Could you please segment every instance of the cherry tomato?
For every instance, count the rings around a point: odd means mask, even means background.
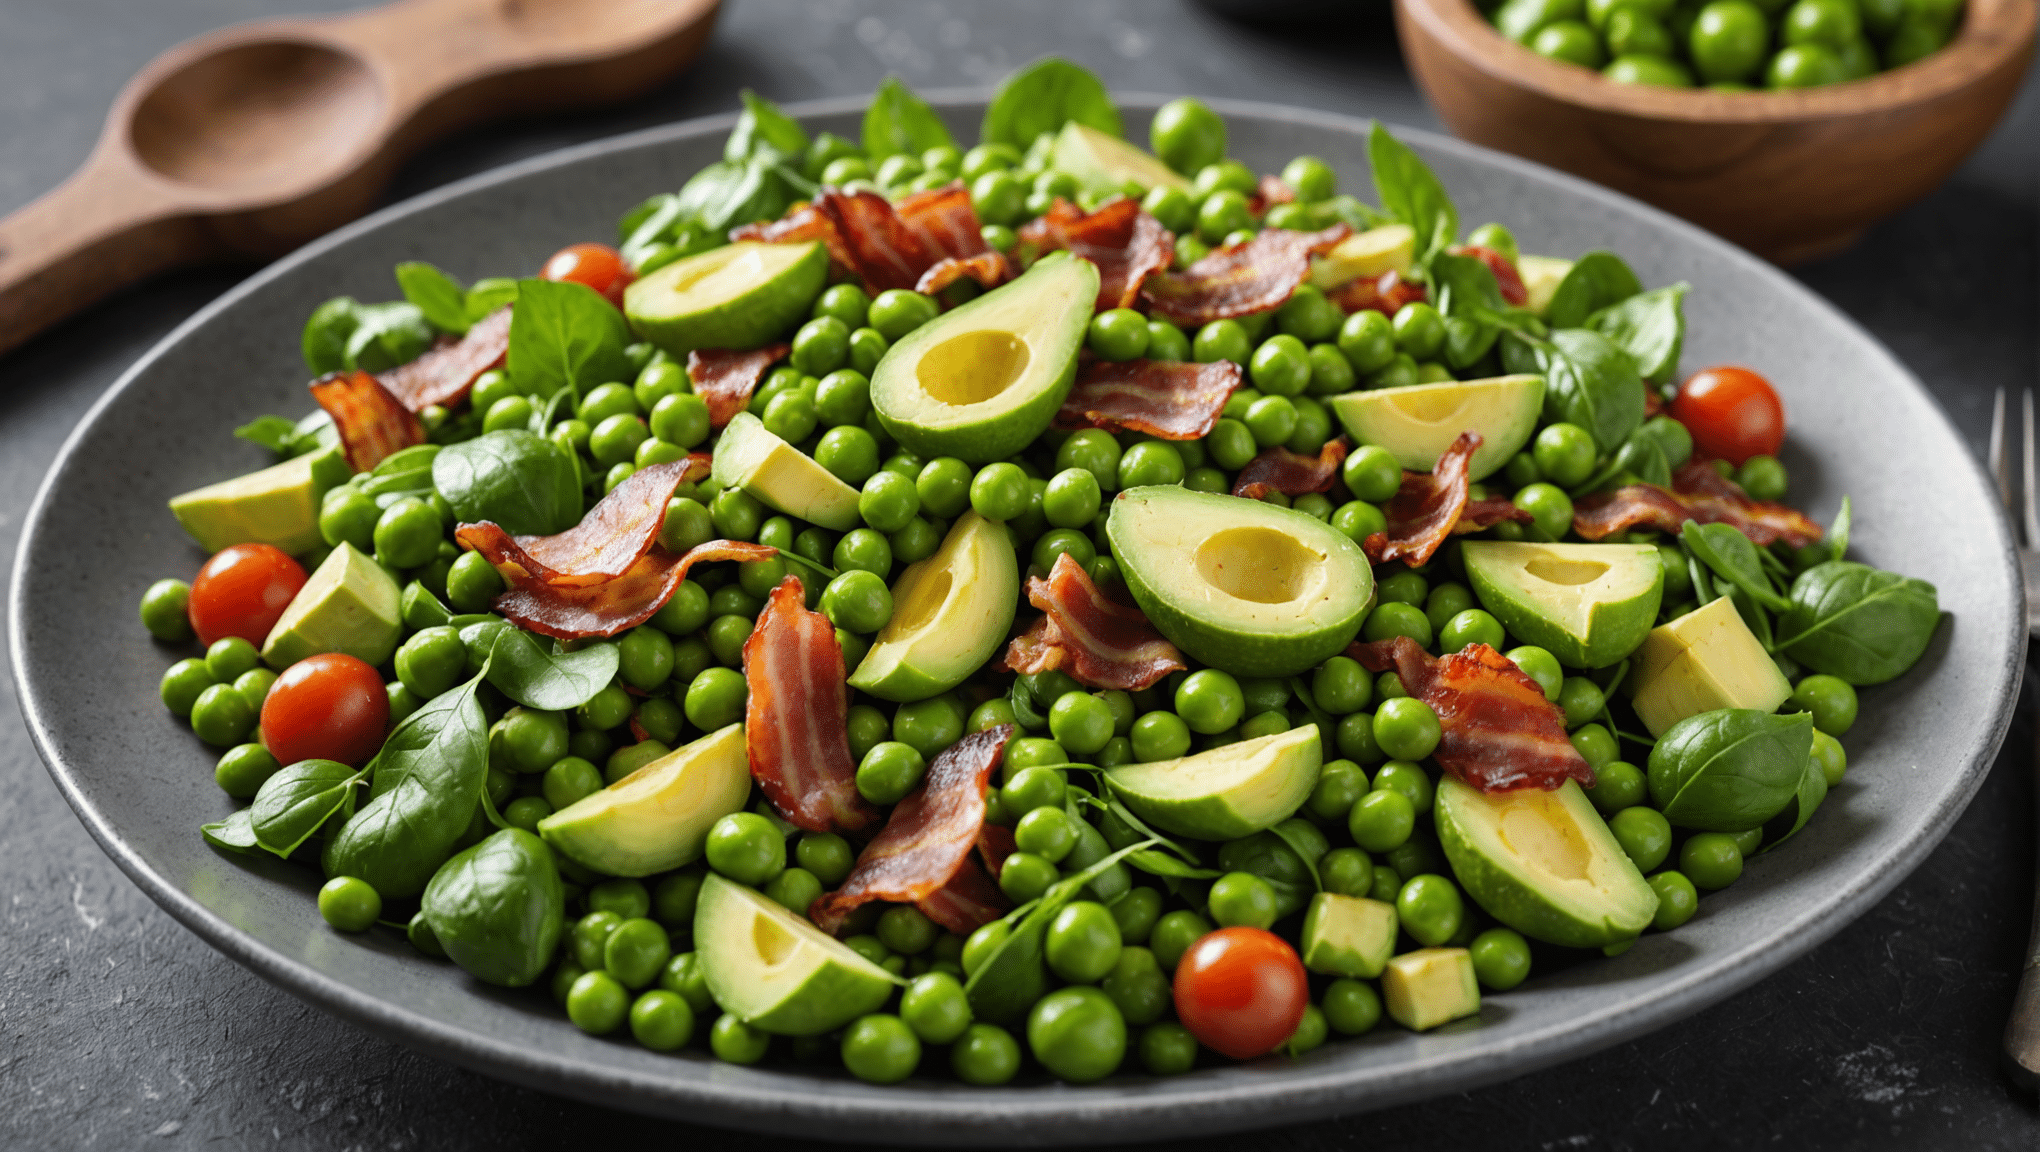
[[[208,645],[230,636],[239,636],[260,648],[294,596],[307,581],[307,574],[295,560],[271,544],[245,543],[224,548],[209,560],[194,579],[188,603],[188,616],[201,643]]]
[[[285,670],[268,692],[261,711],[260,726],[264,743],[278,762],[286,765],[315,757],[359,766],[380,750],[388,726],[389,704],[386,687],[374,669],[359,658],[339,652],[310,656]]]
[[[1681,385],[1671,405],[1671,415],[1690,431],[1699,454],[1724,459],[1738,466],[1754,455],[1777,455],[1785,438],[1785,411],[1775,391],[1764,377],[1741,367],[1714,367],[1694,373]]]
[[[635,278],[616,249],[604,244],[590,242],[574,244],[562,249],[547,260],[539,276],[548,280],[577,282],[593,289],[620,308],[624,290]]]
[[[1529,300],[1527,290],[1516,267],[1506,257],[1492,249],[1480,246],[1469,245],[1457,248],[1455,254],[1476,258],[1486,264],[1495,277],[1504,301],[1511,305],[1521,306]]]
[[[1179,1018],[1200,1043],[1236,1059],[1249,1059],[1275,1050],[1294,1034],[1310,1002],[1306,973],[1294,949],[1279,936],[1257,927],[1235,926],[1216,930],[1198,939],[1181,957],[1174,976],[1174,999]]]

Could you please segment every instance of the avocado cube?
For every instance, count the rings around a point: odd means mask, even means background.
[[[344,541],[325,559],[291,601],[264,642],[261,653],[266,664],[279,671],[311,655],[338,652],[357,657],[373,667],[383,665],[394,652],[402,631],[399,587],[388,571],[370,557]]]
[[[1390,271],[1406,276],[1413,261],[1415,230],[1407,224],[1390,224],[1349,235],[1326,253],[1311,260],[1310,284],[1329,292],[1357,279],[1378,277]]]
[[[256,471],[172,497],[168,505],[179,522],[202,547],[211,553],[239,543],[267,543],[296,556],[323,544],[317,522],[321,500],[328,490],[346,481],[351,472],[337,444]]]
[[[1526,308],[1540,317],[1545,314],[1559,286],[1573,266],[1573,260],[1533,255],[1521,255],[1517,263],[1518,271],[1526,290]]]
[[[1628,682],[1634,710],[1655,738],[1681,720],[1703,712],[1729,708],[1774,712],[1790,695],[1792,687],[1725,596],[1650,631],[1633,656]]]
[[[1144,189],[1170,187],[1188,191],[1192,183],[1157,158],[1128,142],[1070,119],[1055,138],[1051,153],[1051,167],[1074,178],[1086,190],[1107,194],[1121,191],[1129,180]]]
[[[820,931],[816,926],[757,891],[710,872],[703,881],[695,913],[694,936],[704,978],[717,1006],[761,1030],[779,1035],[808,1036],[829,1032],[883,1006],[901,981],[842,942]]]
[[[1423,1031],[1459,1018],[1479,1013],[1480,997],[1469,951],[1463,948],[1425,948],[1390,959],[1380,979],[1386,1010],[1391,1017],[1412,1030]]]
[[[1664,572],[1657,548],[1649,544],[1594,544],[1468,541],[1461,548],[1469,583],[1482,606],[1520,641],[1547,649],[1566,667],[1593,669],[1609,666],[1628,656],[1645,640],[1660,609]]]
[[[1395,907],[1382,901],[1321,891],[1311,899],[1301,933],[1302,960],[1309,970],[1335,976],[1373,978],[1380,976],[1392,954],[1399,924]]]

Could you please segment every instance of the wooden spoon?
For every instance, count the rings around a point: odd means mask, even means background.
[[[709,37],[720,0],[403,0],[379,8],[332,18],[288,18],[229,27],[174,47],[144,67],[115,100],[94,153],[63,185],[0,221],[0,353],[122,286],[169,268],[207,260],[274,257],[370,210],[399,161],[429,141],[467,124],[511,114],[613,102],[639,95],[691,62]]]

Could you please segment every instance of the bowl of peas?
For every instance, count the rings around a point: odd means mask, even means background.
[[[2035,43],[2035,6],[2026,0],[1397,0],[1397,23],[1406,59],[1440,117],[1461,137],[1560,168],[1651,202],[1782,264],[1800,263],[1847,249],[1872,224],[1926,195],[1950,174],[1996,124],[2021,83]]]

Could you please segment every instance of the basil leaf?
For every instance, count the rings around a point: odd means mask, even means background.
[[[576,651],[555,655],[523,629],[503,628],[495,642],[488,675],[489,682],[513,700],[525,707],[549,711],[563,711],[580,706],[610,684],[620,665],[620,651],[615,643],[595,643]]]
[[[1806,570],[1795,580],[1789,597],[1793,606],[1782,615],[1780,647],[1798,663],[1857,685],[1881,684],[1907,671],[1924,651],[1940,619],[1936,588],[1930,583],[1850,561],[1832,560]]]
[[[866,111],[862,125],[862,143],[872,166],[893,155],[905,153],[916,156],[936,146],[955,146],[955,142],[937,113],[895,76],[888,76],[880,85]]]
[[[1004,143],[1023,149],[1043,133],[1054,133],[1072,121],[1116,137],[1124,137],[1124,124],[1103,83],[1090,71],[1059,57],[1045,57],[1009,75],[998,87],[986,111],[981,128],[981,140],[986,143]]]
[[[249,810],[253,835],[258,846],[280,857],[288,857],[351,800],[353,787],[365,774],[345,764],[329,760],[311,759],[285,766],[262,784]]]
[[[514,535],[550,535],[576,525],[582,516],[582,496],[575,460],[554,442],[525,430],[501,429],[468,441],[447,446],[432,460],[432,484],[462,523],[492,521]]]
[[[1850,499],[1846,494],[1842,499],[1838,512],[1830,528],[1828,537],[1830,558],[1838,561],[1844,559],[1849,542],[1852,524],[1852,509]]]
[[[407,301],[357,306],[355,312],[358,322],[347,338],[342,357],[342,368],[380,373],[413,360],[429,348],[436,335],[421,309]]]
[[[1394,219],[1412,227],[1415,232],[1415,251],[1411,267],[1422,274],[1428,271],[1434,258],[1457,240],[1459,222],[1457,210],[1438,178],[1411,149],[1397,140],[1377,120],[1370,131],[1368,151],[1375,187],[1384,210]]]
[[[417,307],[433,326],[452,333],[464,334],[472,323],[467,313],[466,292],[455,280],[429,263],[410,261],[395,265],[395,276],[406,300]]]
[[[724,160],[737,163],[768,152],[779,159],[799,158],[807,146],[808,138],[804,129],[772,102],[745,88],[739,93],[745,107],[725,144]]]
[[[297,438],[296,423],[286,418],[273,415],[263,415],[248,423],[234,429],[233,436],[267,448],[280,455],[289,456]]]
[[[1631,357],[1643,378],[1662,383],[1676,374],[1684,334],[1682,299],[1691,286],[1683,283],[1641,293],[1595,311],[1584,320],[1584,327],[1598,332]]]
[[[1775,592],[1770,585],[1764,571],[1758,548],[1740,530],[1729,524],[1702,524],[1689,519],[1681,526],[1681,539],[1689,551],[1725,580],[1749,594],[1755,601],[1775,611],[1785,611],[1792,606],[1791,601]]]
[[[1494,318],[1507,308],[1492,270],[1478,258],[1440,253],[1431,260],[1431,277],[1437,309],[1443,318],[1446,336],[1443,354],[1449,367],[1466,368],[1481,359],[1493,346],[1501,330]]]
[[[1641,293],[1644,289],[1635,274],[1619,256],[1607,251],[1594,251],[1581,256],[1561,279],[1544,314],[1544,320],[1552,330],[1581,327],[1592,314]]]
[[[552,853],[543,841],[528,831],[513,828],[500,831],[452,857],[434,873],[421,899],[421,912],[449,958],[478,980],[514,988],[532,983],[549,966],[563,930],[564,891]]]
[[[236,811],[222,821],[201,825],[202,838],[209,844],[222,850],[244,855],[255,855],[260,849],[253,830],[251,809],[243,808]]]
[[[486,278],[478,281],[466,291],[464,302],[464,310],[470,324],[483,318],[504,306],[514,304],[519,294],[518,281],[507,278]]]
[[[635,374],[625,349],[632,340],[621,312],[592,289],[576,282],[532,279],[519,282],[518,297],[513,307],[507,358],[508,372],[528,395],[549,395],[562,386],[571,386],[578,398],[606,382],[634,379]]]
[[[1642,423],[1645,409],[1644,383],[1629,358],[1600,334],[1585,329],[1569,328],[1554,330],[1547,341],[1512,331],[1505,339],[1505,346],[1527,346],[1528,358],[1516,352],[1516,363],[1545,376],[1544,412],[1547,421],[1567,421],[1588,430],[1602,451],[1615,452]]]
[[[1752,709],[1721,709],[1690,716],[1663,732],[1648,759],[1648,784],[1653,801],[1671,824],[1698,830],[1737,833],[1760,827],[1779,814],[1796,795],[1809,760],[1813,734],[1811,713],[1776,716]]]
[[[673,239],[686,218],[680,198],[673,194],[663,194],[648,202],[649,210],[638,216],[624,231],[620,246],[623,258],[634,266],[655,248]]]
[[[1013,925],[1007,939],[971,975],[964,986],[974,1017],[996,1023],[1009,1023],[1021,1018],[1047,988],[1047,978],[1043,960],[1045,932],[1050,921],[1064,908],[1077,899],[1092,880],[1138,851],[1154,848],[1156,841],[1145,841],[1114,852],[1095,863],[1054,883],[1040,899],[1015,910],[1004,922]]]

